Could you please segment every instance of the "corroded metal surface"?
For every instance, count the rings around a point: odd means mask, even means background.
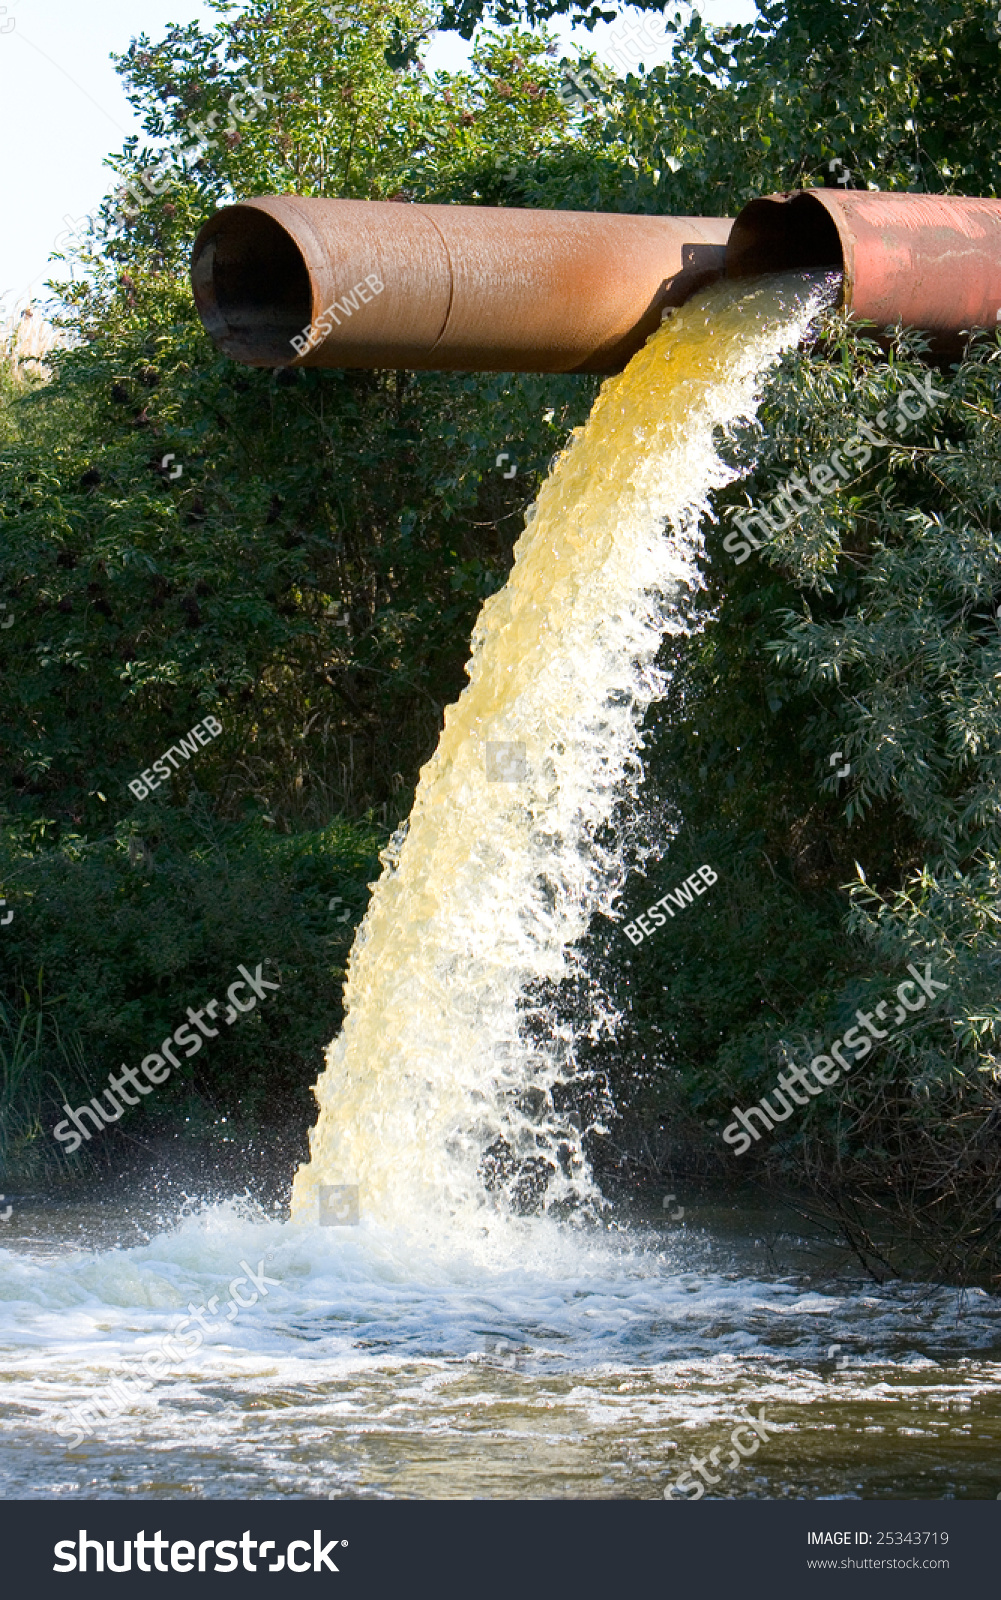
[[[738,214],[727,249],[727,275],[736,277],[793,267],[836,266],[843,270],[842,302],[854,317],[874,321],[879,332],[898,322],[927,331],[937,352],[956,351],[964,330],[996,327],[1001,303],[1001,200],[888,192],[842,192],[818,189],[754,200]]]
[[[696,289],[722,275],[730,220],[677,218],[270,196],[222,209],[204,225],[193,247],[192,277],[197,306],[208,331],[226,353],[247,364],[555,372],[612,372],[622,368],[660,321],[663,309],[681,304]]]

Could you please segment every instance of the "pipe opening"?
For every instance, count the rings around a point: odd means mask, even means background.
[[[826,208],[807,192],[792,197],[764,198],[749,203],[737,216],[727,246],[727,276],[733,278],[785,271],[812,269],[845,269],[842,246],[836,224]]]
[[[312,297],[309,273],[301,252],[285,229],[266,213],[255,207],[233,206],[216,214],[197,237],[193,256],[192,279],[197,308],[210,335],[226,354],[247,364],[271,367],[287,365],[296,358],[290,340],[312,322]]]

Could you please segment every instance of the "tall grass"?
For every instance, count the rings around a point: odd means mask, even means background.
[[[47,1011],[41,1000],[22,990],[23,1004],[0,1001],[0,1184],[34,1180],[51,1163],[54,1152],[65,1160],[62,1148],[46,1137],[46,1125],[68,1098],[65,1082],[78,1083],[86,1078],[81,1041],[64,1038],[51,1011]]]
[[[65,337],[30,306],[0,324],[0,445],[9,443],[18,434],[12,411],[13,405],[19,398],[49,382],[50,371],[45,359],[52,350],[65,345]]]

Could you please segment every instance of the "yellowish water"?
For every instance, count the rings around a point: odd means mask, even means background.
[[[293,1219],[317,1221],[317,1184],[358,1185],[362,1217],[403,1226],[482,1223],[501,1212],[542,1206],[560,1216],[597,1198],[564,1088],[574,1076],[574,1037],[547,1014],[538,990],[572,972],[575,947],[596,911],[612,912],[626,872],[618,817],[642,775],[640,722],[665,682],[654,662],[665,629],[680,628],[675,602],[681,586],[697,584],[697,530],[711,491],[733,476],[717,452],[718,433],[753,415],[761,383],[784,349],[798,341],[828,290],[820,278],[793,274],[714,288],[674,313],[620,375],[605,383],[589,419],[557,461],[527,518],[507,585],[485,603],[475,629],[466,690],[448,711],[437,751],[422,771],[411,819],[383,856],[384,869],[352,952],[345,994],[346,1020],[315,1090],[321,1113],[293,1190]],[[595,995],[586,1027],[612,1026]]]

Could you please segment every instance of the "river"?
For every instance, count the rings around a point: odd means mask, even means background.
[[[661,1498],[694,1454],[706,1467],[705,1495],[729,1498],[994,1498],[1001,1489],[1001,1307],[980,1291],[863,1283],[820,1240],[790,1230],[790,1218],[707,1195],[689,1196],[684,1221],[635,1215],[577,1227],[540,1217],[498,1219],[475,1236],[362,1222],[356,1227],[304,1227],[232,1201],[193,1206],[170,1225],[140,1205],[18,1206],[7,1224],[0,1256],[0,1445],[6,1498]],[[203,1309],[203,1343],[152,1379],[130,1377],[189,1306]],[[757,1449],[733,1466],[732,1430],[748,1412],[765,1423]],[[244,1261],[268,1292],[226,1321]],[[91,1403],[86,1436],[66,1421]]]

